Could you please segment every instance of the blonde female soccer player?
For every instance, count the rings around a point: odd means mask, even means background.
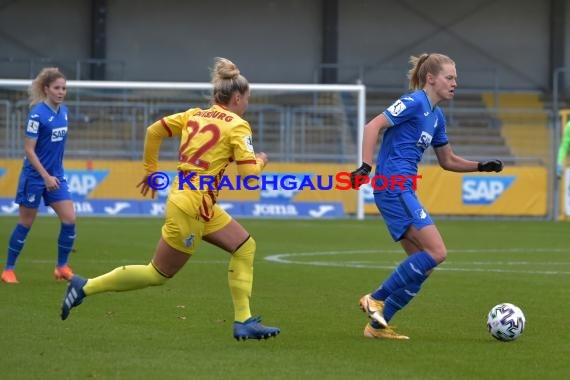
[[[446,55],[436,53],[410,57],[412,67],[408,73],[410,89],[414,91],[403,95],[384,111],[369,122],[364,129],[361,167],[352,172],[353,187],[357,187],[358,176],[368,176],[372,168],[373,155],[379,134],[384,133],[382,144],[376,160],[376,175],[382,175],[388,178],[397,175],[413,178],[418,173],[418,165],[426,148],[433,147],[439,164],[443,169],[455,172],[500,172],[504,164],[499,160],[479,162],[465,159],[455,154],[447,138],[445,118],[438,104],[454,97],[457,84],[457,75],[454,61]],[[372,320],[364,328],[364,336],[372,338],[409,339],[406,335],[399,334],[388,324],[392,317],[415,297],[433,269],[446,259],[447,251],[441,235],[428,213],[420,203],[414,190],[412,180],[408,179],[403,189],[396,185],[393,189],[374,190],[375,202],[393,239],[399,242],[408,256],[381,285],[377,290],[360,298],[360,307]]]
[[[61,222],[57,243],[57,261],[53,273],[55,280],[69,280],[73,274],[68,262],[76,236],[75,228],[76,216],[70,192],[64,174],[63,161],[68,129],[68,108],[63,104],[67,90],[65,75],[54,67],[43,68],[32,83],[29,89],[31,109],[26,122],[24,144],[25,156],[20,177],[15,201],[19,206],[19,218],[9,240],[5,266],[0,279],[7,284],[18,284],[15,270],[16,262],[23,248],[28,234],[36,218],[41,199],[54,210]]]
[[[233,334],[236,339],[264,339],[278,335],[281,329],[262,325],[260,318],[251,316],[250,306],[253,278],[253,266],[256,247],[255,241],[246,230],[216,203],[218,192],[206,187],[202,190],[198,182],[194,184],[195,191],[186,184],[179,190],[178,176],[171,189],[165,208],[165,220],[154,256],[148,265],[134,265],[122,266],[101,276],[88,279],[75,275],[69,283],[62,306],[61,317],[65,321],[73,307],[78,306],[85,297],[104,292],[133,290],[163,284],[177,273],[197,250],[203,240],[223,249],[231,255],[228,272],[228,280],[234,307],[234,319]],[[200,176],[220,178],[229,163],[234,161],[242,178],[249,175],[258,176],[268,161],[265,153],[255,154],[252,142],[252,132],[248,123],[242,118],[248,106],[250,94],[249,84],[236,65],[227,59],[216,58],[212,73],[213,94],[212,105],[209,109],[191,108],[183,112],[164,117],[147,128],[144,149],[144,164],[145,174],[139,186],[143,195],[155,195],[148,178],[156,171],[160,144],[164,137],[180,136],[178,172],[185,174],[192,172],[194,181],[198,181]]]

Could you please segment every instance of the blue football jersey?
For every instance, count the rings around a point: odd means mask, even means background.
[[[35,152],[43,166],[50,175],[61,178],[64,174],[63,163],[63,159],[68,128],[68,111],[66,106],[61,103],[58,111],[55,111],[45,103],[43,102],[35,106],[30,112],[27,120],[25,133],[26,137],[38,140],[36,141]],[[27,159],[24,159],[24,164],[23,168],[25,176],[41,178],[40,174],[36,171]]]
[[[431,146],[438,147],[448,143],[445,119],[440,108],[431,106],[428,96],[422,89],[412,93],[403,95],[382,113],[389,120],[392,126],[385,131],[377,159],[376,174],[385,176],[387,179],[397,176],[417,175],[418,165],[422,158],[425,150]],[[412,180],[407,180],[405,184],[405,190],[412,190]],[[396,192],[403,191],[396,186]]]

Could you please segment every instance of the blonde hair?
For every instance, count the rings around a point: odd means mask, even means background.
[[[226,58],[216,57],[214,60],[214,66],[211,71],[211,82],[213,85],[213,90],[212,97],[214,103],[219,103],[225,105],[229,104],[232,95],[236,90],[241,94],[243,94],[249,90],[249,83],[247,79],[239,73],[240,71],[234,63]]]
[[[415,90],[422,89],[426,83],[426,77],[428,73],[436,75],[442,70],[442,64],[451,64],[455,65],[455,63],[452,59],[445,55],[437,53],[427,54],[429,53],[424,53],[418,56],[411,56],[409,61],[412,67],[408,72],[409,86],[409,90]]]
[[[31,107],[45,100],[47,96],[44,89],[52,83],[58,79],[62,78],[66,81],[66,77],[60,72],[58,68],[54,67],[48,67],[43,69],[42,69],[35,79],[32,82],[28,90],[29,96],[30,107]]]

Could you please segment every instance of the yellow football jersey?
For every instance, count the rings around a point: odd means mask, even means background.
[[[248,175],[260,175],[263,162],[256,157],[252,142],[252,133],[249,123],[234,113],[217,104],[207,109],[193,108],[183,112],[167,116],[150,126],[159,137],[159,141],[163,137],[180,136],[180,144],[178,154],[178,175],[171,187],[169,199],[183,209],[191,214],[196,211],[196,206],[200,207],[200,213],[207,221],[211,217],[212,207],[218,195],[216,187],[228,164],[234,161],[238,165],[238,173]],[[158,148],[147,131],[144,158],[145,168],[148,174],[156,170],[158,152]],[[185,178],[194,185],[190,188],[187,184],[179,185],[179,178]],[[214,186],[206,186],[200,181],[200,177],[208,177],[208,184],[213,182]]]

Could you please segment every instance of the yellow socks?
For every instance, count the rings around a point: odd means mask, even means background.
[[[256,246],[255,240],[250,237],[232,254],[229,264],[228,273],[228,281],[234,307],[234,321],[243,322],[251,317],[250,304],[250,300],[252,291],[253,275],[253,263],[255,254]],[[151,262],[147,265],[131,265],[119,267],[107,273],[95,278],[89,279],[83,289],[84,293],[88,296],[102,292],[117,291],[126,291],[164,284],[168,279],[155,268]]]
[[[255,239],[249,237],[233,254],[230,260],[228,272],[228,281],[234,307],[235,321],[242,322],[251,317],[250,304],[250,300],[252,291],[253,275],[253,264],[256,247]]]
[[[126,291],[164,284],[169,279],[163,275],[150,263],[147,265],[131,265],[119,267],[105,274],[92,279],[89,279],[83,289],[84,292],[87,296],[103,292],[116,291]]]

